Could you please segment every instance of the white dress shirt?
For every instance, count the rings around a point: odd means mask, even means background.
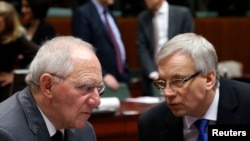
[[[155,41],[155,46],[156,50],[155,53],[157,53],[162,46],[168,41],[168,32],[169,24],[168,26],[169,22],[168,23],[169,19],[169,5],[165,0],[162,5],[158,10],[158,11],[155,12],[155,15],[153,21],[156,32],[155,35],[158,40]]]
[[[195,125],[193,123],[198,119],[190,116],[185,116],[183,119],[183,124],[184,124],[183,128],[184,138],[185,141],[195,141],[197,139],[199,132]],[[202,118],[202,119],[206,119],[209,120],[209,124],[215,124],[217,120],[217,115],[219,99],[219,83],[217,89],[216,87],[215,96],[212,102],[212,103],[209,108],[205,114]]]
[[[155,44],[154,49],[155,47],[155,57],[157,53],[164,44],[164,43],[168,41],[168,36],[169,12],[169,4],[165,1],[164,1],[160,8],[156,11],[153,19],[154,35],[154,40]],[[159,75],[157,71],[156,71],[149,73],[149,78],[154,79],[158,79]]]

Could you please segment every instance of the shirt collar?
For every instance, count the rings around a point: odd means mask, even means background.
[[[41,113],[44,120],[50,136],[51,138],[56,132],[56,128],[55,127],[51,122],[42,111],[39,107],[40,106],[37,106]],[[62,129],[59,130],[64,134],[64,130]]]
[[[215,96],[213,100],[211,105],[210,106],[207,111],[202,118],[205,119],[209,119],[207,120],[216,122],[217,118],[218,105],[219,101],[219,83],[218,81],[218,85],[215,91]],[[183,121],[185,127],[189,129],[192,125],[197,119],[197,118],[189,116],[184,116]]]

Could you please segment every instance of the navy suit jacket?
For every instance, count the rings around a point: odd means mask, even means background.
[[[30,92],[28,87],[21,91],[20,91],[13,95],[8,99],[0,103],[0,141],[51,141],[49,133],[44,120]],[[96,137],[95,132],[91,124],[88,122],[84,128],[80,129],[67,129],[65,133],[67,137],[66,141],[96,141]]]
[[[34,34],[32,38],[32,41],[39,45],[42,45],[43,42],[56,36],[56,32],[53,26],[47,23],[43,20],[42,19],[37,28],[37,29]]]
[[[115,48],[109,35],[102,21],[94,4],[90,1],[89,1],[75,10],[72,19],[72,34],[77,37],[78,37],[90,43],[96,48],[96,52],[97,56],[99,59],[102,66],[103,72],[103,74],[109,73],[113,75],[121,82],[128,82],[128,67],[125,60],[124,65],[124,74],[120,75],[117,68],[116,57]]]
[[[183,124],[182,117],[175,117],[164,101],[164,102],[158,104],[152,108],[146,111],[140,116],[138,121],[139,139],[141,141],[183,141]],[[221,77],[220,82],[220,92],[218,109],[217,118],[216,124],[250,124],[250,113],[248,107],[250,107],[250,85],[246,83],[230,80]]]

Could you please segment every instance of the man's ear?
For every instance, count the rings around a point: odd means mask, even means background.
[[[213,89],[216,84],[216,74],[213,70],[212,72],[209,72],[206,76],[206,85],[207,89],[211,89],[209,90]]]
[[[54,79],[53,81],[53,76],[49,74],[46,73],[42,75],[41,76],[39,80],[40,84],[40,89],[43,95],[47,97],[52,97],[52,92],[51,88],[52,90],[52,86]]]

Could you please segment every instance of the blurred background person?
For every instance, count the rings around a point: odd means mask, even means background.
[[[17,12],[16,11],[12,4],[9,3],[4,1],[0,1],[0,102],[7,98],[9,95],[11,83],[13,82],[13,78],[14,76],[13,71],[16,67],[20,67],[22,68],[27,66],[33,58],[38,50],[38,46],[35,44],[29,41],[25,38],[25,30],[20,23]],[[18,56],[22,56],[22,62],[21,60],[19,65],[18,63]]]
[[[41,45],[42,42],[47,39],[50,39],[56,35],[55,29],[50,24],[45,21],[46,16],[50,6],[50,1],[48,0],[21,0],[21,12],[22,18],[21,16],[22,22],[22,23],[25,27],[27,31],[26,35],[28,39],[34,42],[39,45]]]
[[[89,0],[89,1],[75,10],[72,19],[72,31],[73,35],[82,39],[90,43],[97,48],[97,55],[101,63],[103,71],[104,81],[107,87],[111,88],[111,89],[115,90],[119,89],[119,82],[125,83],[129,86],[130,79],[129,74],[128,65],[126,61],[126,54],[125,49],[119,29],[115,18],[112,14],[108,7],[114,4],[114,0]],[[106,11],[104,14],[104,10]]]
[[[166,0],[144,0],[145,4],[146,4],[147,8],[146,10],[141,12],[138,17],[137,40],[137,51],[142,67],[142,96],[152,96],[153,94],[152,85],[152,81],[159,78],[157,77],[159,76],[155,62],[155,55],[159,49],[163,46],[163,44],[174,36],[181,33],[190,32],[194,32],[194,23],[192,15],[190,10],[183,6],[178,6],[169,4]]]

